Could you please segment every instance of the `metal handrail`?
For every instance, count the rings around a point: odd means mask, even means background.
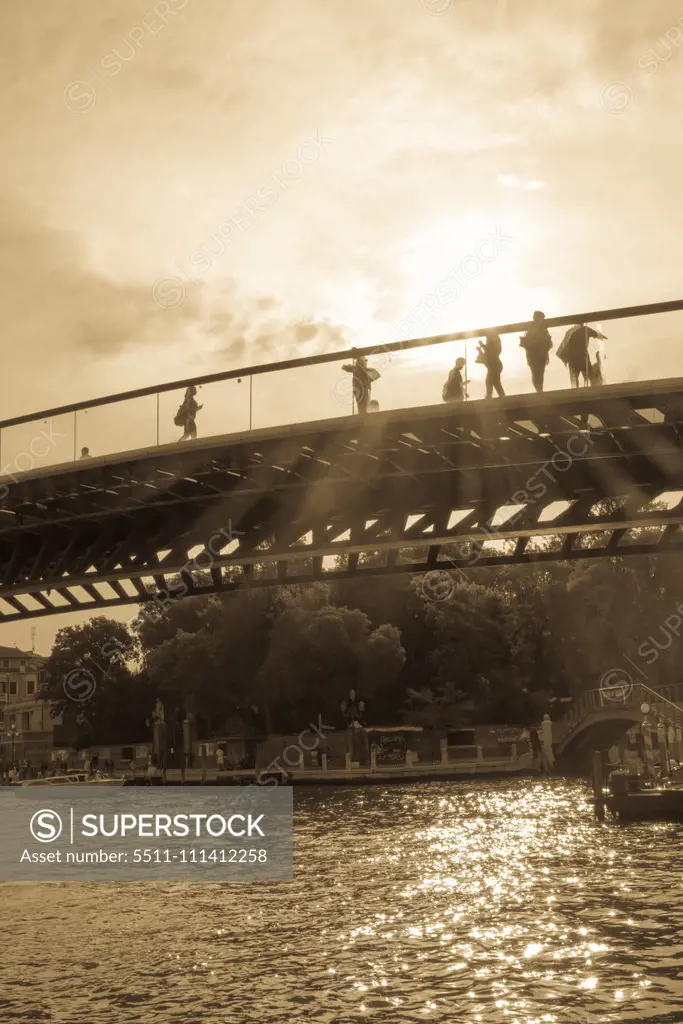
[[[0,421],[0,429],[121,402],[221,381],[340,361],[351,357],[403,351],[429,346],[482,337],[488,330],[500,334],[516,333],[527,330],[534,324],[532,320],[433,336],[386,343],[261,364],[189,378],[78,402]],[[548,328],[586,324],[683,310],[683,299],[580,313],[547,319],[543,322]]]
[[[644,684],[640,683],[639,685],[643,691],[652,694],[657,703],[664,703],[670,705],[674,710],[676,716],[683,716],[683,710],[676,704],[663,695]]]
[[[601,706],[605,706],[604,690],[600,688],[593,688],[593,689],[582,691],[573,703],[567,714],[581,703],[585,703],[587,698],[594,695],[598,700],[592,699],[588,702],[593,704],[598,702]],[[639,687],[654,695],[659,699],[663,699],[677,708],[678,706],[667,698],[661,693],[655,690],[643,683],[639,682],[633,684],[634,687]],[[661,689],[668,690],[683,685],[683,684],[674,683],[672,684],[667,684]],[[634,699],[629,703],[636,703]],[[606,703],[610,703],[609,697]],[[618,701],[611,701],[617,704]],[[633,693],[632,689],[629,693]],[[602,700],[598,699],[602,696]]]

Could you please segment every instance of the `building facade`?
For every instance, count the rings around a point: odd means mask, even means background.
[[[53,743],[53,733],[55,725],[59,724],[59,719],[51,718],[48,704],[37,697],[42,682],[45,658],[30,652],[24,652],[15,647],[0,647],[0,759],[5,765],[18,764],[23,760],[30,760],[33,767],[38,767],[43,761],[50,762]]]

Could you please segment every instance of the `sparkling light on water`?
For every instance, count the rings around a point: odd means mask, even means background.
[[[2,887],[4,943],[0,966],[0,1020],[94,1024],[216,1024],[373,1021],[394,1024],[424,1020],[463,1024],[551,1024],[673,1020],[683,1001],[683,830],[677,826],[596,824],[582,783],[531,779],[504,782],[430,783],[404,787],[303,790],[296,793],[295,878],[291,884],[63,884]]]

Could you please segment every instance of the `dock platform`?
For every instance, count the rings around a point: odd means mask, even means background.
[[[141,772],[133,774],[126,780],[125,785],[264,785],[327,786],[411,783],[422,781],[445,781],[478,778],[499,778],[525,776],[536,774],[521,758],[515,762],[504,760],[482,760],[445,764],[437,763],[407,766],[402,764],[372,767],[368,766],[346,768],[308,769],[293,768],[281,772],[263,769],[241,769],[219,772],[212,768],[195,768],[189,769],[169,768],[161,775],[154,776]]]

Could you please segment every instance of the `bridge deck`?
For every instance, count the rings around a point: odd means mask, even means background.
[[[683,549],[683,452],[683,378],[398,410],[244,432],[95,458],[0,479],[7,492],[0,510],[0,621],[222,590],[238,587],[355,575],[456,568],[560,558],[574,558]],[[657,508],[651,504],[665,492],[680,492]]]

